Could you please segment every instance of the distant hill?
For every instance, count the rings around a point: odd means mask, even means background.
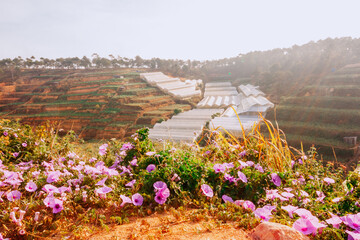
[[[346,158],[352,156],[354,151],[349,144],[345,143],[343,137],[356,136],[360,139],[360,64],[352,64],[331,73],[310,85],[303,86],[298,92],[296,96],[283,97],[276,108],[276,118],[281,129],[286,133],[288,141],[298,147],[301,140],[307,147],[313,144],[319,147],[319,152],[325,154],[325,158],[333,158],[332,146],[339,158]],[[274,119],[275,117],[274,113],[270,113],[269,118]]]
[[[17,118],[26,123],[37,125],[49,120],[58,122],[60,127],[66,131],[73,130],[82,137],[86,139],[117,138],[122,138],[130,135],[142,127],[150,127],[158,121],[172,116],[175,111],[189,110],[192,106],[186,102],[179,102],[154,87],[150,86],[139,77],[140,70],[129,69],[85,70],[38,70],[22,70],[17,76],[15,81],[11,80],[10,76],[5,74],[0,75],[0,118]]]

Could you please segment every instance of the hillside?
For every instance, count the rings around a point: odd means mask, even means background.
[[[288,141],[292,144],[298,146],[300,141],[307,147],[313,144],[319,147],[319,151],[326,155],[323,157],[334,159],[332,148],[333,146],[337,156],[345,159],[352,156],[354,151],[351,145],[345,143],[342,138],[352,136],[360,137],[360,64],[352,64],[333,72],[310,85],[300,88],[296,96],[287,97],[283,97],[276,109],[276,117],[280,128],[286,133]],[[269,117],[275,119],[273,112]]]
[[[24,70],[20,72],[14,82],[9,75],[3,74],[0,81],[0,118],[20,119],[24,122],[35,126],[47,121],[55,121],[60,124],[60,128],[66,131],[73,130],[82,137],[86,139],[116,138],[121,138],[129,136],[141,127],[151,126],[161,119],[166,119],[173,115],[175,111],[189,110],[192,106],[187,102],[180,102],[156,88],[149,85],[139,78],[139,70],[129,69],[113,70]]]

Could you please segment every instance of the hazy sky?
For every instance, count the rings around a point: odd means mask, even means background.
[[[89,56],[94,52],[106,57],[110,54],[131,57],[138,55],[144,58],[160,57],[161,58],[208,60],[234,56],[252,51],[288,47],[322,39],[340,37],[360,38],[360,0],[221,0],[217,1],[211,0],[0,0],[0,58],[21,56],[28,57],[32,56],[54,58],[60,57]]]

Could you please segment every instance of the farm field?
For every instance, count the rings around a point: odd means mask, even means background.
[[[360,65],[351,65],[329,74],[318,81],[299,89],[293,96],[283,97],[277,107],[275,112],[270,112],[267,117],[273,120],[277,119],[280,129],[285,131],[289,143],[299,148],[301,141],[306,148],[314,144],[322,155],[324,159],[346,161],[354,154],[354,150],[351,145],[345,143],[343,139],[345,137],[355,136],[360,137]]]
[[[175,111],[182,111],[191,109],[191,105],[187,102],[178,102],[170,96],[151,86],[139,78],[140,70],[129,69],[115,70],[108,69],[102,70],[40,70],[23,70],[14,81],[4,74],[0,79],[0,118],[18,119],[33,126],[39,125],[47,121],[57,121],[59,129],[67,131],[72,130],[78,135],[85,139],[121,138],[128,137],[141,127],[150,127],[160,120],[165,120],[172,116]]]

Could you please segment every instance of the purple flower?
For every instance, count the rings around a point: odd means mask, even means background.
[[[360,240],[360,233],[356,232],[352,232],[347,230],[344,232],[348,233],[348,240]]]
[[[154,187],[156,192],[162,189],[166,189],[167,187],[166,183],[165,183],[161,181],[158,181],[154,183],[153,186]]]
[[[27,147],[27,143],[25,142],[21,144],[23,147]]]
[[[49,207],[51,207],[53,209],[53,213],[55,214],[61,212],[59,211],[63,210],[63,201],[60,200],[56,198],[52,198],[54,199],[50,200]]]
[[[124,151],[125,151],[133,149],[135,147],[130,143],[124,143],[121,149],[119,150]]]
[[[357,231],[360,231],[360,213],[356,213],[358,214],[349,214],[340,218],[344,223],[345,224],[350,227]]]
[[[206,184],[202,184],[204,185],[201,185],[201,189],[204,195],[206,195],[208,197],[213,197],[213,191],[209,185]]]
[[[108,179],[107,175],[106,177],[99,181],[94,185],[98,186],[104,186],[107,179]]]
[[[18,152],[14,152],[12,155],[16,158],[20,155],[19,154]]]
[[[315,200],[318,201],[323,202],[323,199],[326,197],[323,192],[319,191],[316,191],[316,193],[318,196],[319,197]]]
[[[308,197],[309,197],[309,194],[306,192],[302,190],[300,190],[300,192],[301,196]]]
[[[343,199],[340,197],[332,199],[332,202],[337,203]]]
[[[272,217],[271,210],[270,210],[266,208],[257,208],[254,212],[255,216],[261,219],[262,220],[269,221]]]
[[[136,183],[136,179],[133,180],[128,183],[124,185],[127,187],[134,187],[132,186]]]
[[[225,203],[228,202],[234,203],[232,202],[234,202],[232,198],[226,195],[223,195],[222,198]]]
[[[335,183],[335,180],[331,178],[326,177],[325,179],[324,177],[324,183],[325,181],[328,185],[331,184]]]
[[[168,188],[164,188],[160,189],[160,190],[156,192],[155,201],[160,204],[164,204],[169,196],[170,196],[170,192]]]
[[[281,206],[281,210],[282,209],[288,212],[288,213],[291,219],[292,217],[293,219],[293,212],[298,209],[298,207],[290,205],[286,205],[288,206]]]
[[[4,136],[8,136],[8,132],[6,131],[4,131],[3,134]]]
[[[294,194],[288,192],[285,192],[281,193],[282,196],[289,199],[290,198],[294,197]]]
[[[294,211],[294,212],[299,215],[299,216],[303,218],[307,218],[313,216],[311,212],[309,210],[302,208],[300,208]]]
[[[25,187],[25,189],[29,192],[33,192],[37,190],[37,186],[34,182],[30,180]]]
[[[236,182],[235,178],[229,174],[225,173],[224,178],[226,180],[230,182]]]
[[[100,146],[99,149],[99,155],[102,156],[106,155],[106,151],[107,151],[108,144],[104,144]]]
[[[219,173],[220,172],[224,173],[226,169],[224,165],[220,164],[215,164],[213,168],[215,172],[215,173]]]
[[[293,228],[305,235],[308,235],[312,233],[316,233],[317,229],[312,223],[309,219],[301,218],[300,218],[293,223]]]
[[[149,173],[155,170],[156,168],[157,167],[153,164],[149,164],[146,169]]]
[[[238,175],[240,180],[245,183],[249,182],[248,181],[246,175],[240,171],[238,171]]]
[[[250,210],[255,211],[255,205],[250,201],[247,200],[243,202],[242,206],[246,209],[252,209]]]
[[[57,182],[59,179],[61,175],[61,173],[58,169],[57,171],[53,171],[49,173],[47,179],[47,183]]]
[[[278,187],[281,185],[281,178],[277,175],[279,174],[274,173],[271,173],[271,179],[274,184]]]
[[[8,200],[11,201],[17,200],[21,198],[21,193],[17,190],[15,190],[10,192],[6,195]]]
[[[254,162],[252,161],[246,161],[246,164],[250,167],[254,166]]]
[[[151,156],[155,154],[156,154],[156,152],[152,152],[150,151],[144,154],[147,156]]]
[[[121,207],[122,207],[127,203],[132,203],[132,200],[128,197],[124,195],[120,195],[121,200],[122,198],[122,202],[120,206]]]
[[[137,160],[135,157],[130,163],[131,166],[139,166],[137,164]]]
[[[178,176],[179,175],[175,173],[171,179],[171,181],[178,181],[182,179]]]
[[[109,187],[105,186],[101,188],[95,190],[95,193],[99,194],[100,198],[106,198],[106,194],[112,191],[113,189]]]
[[[132,203],[136,206],[141,206],[143,202],[143,197],[138,193],[137,193],[133,195],[132,198]]]
[[[262,173],[264,173],[264,171],[261,165],[259,164],[257,164],[253,167],[255,167],[255,169]]]
[[[244,151],[240,152],[239,156],[242,157],[246,156],[247,153],[245,149]]]
[[[57,187],[54,186],[50,184],[47,184],[43,186],[42,190],[46,192],[47,193],[60,193]]]
[[[242,169],[249,166],[248,164],[240,160],[237,161],[241,164],[240,165],[239,168]]]

